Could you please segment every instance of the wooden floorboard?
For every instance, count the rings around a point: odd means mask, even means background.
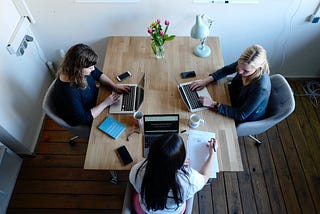
[[[243,213],[251,213],[253,214],[258,213],[256,205],[257,204],[252,202],[255,201],[255,198],[252,186],[251,179],[251,174],[249,169],[248,160],[245,148],[245,143],[244,138],[239,138],[239,142],[241,154],[244,170],[243,172],[239,172],[237,173],[238,177],[241,201],[242,203]],[[222,212],[225,213],[227,212]]]
[[[212,180],[212,184],[207,186],[195,196],[193,210],[193,214],[228,213],[309,213],[320,213],[320,108],[314,108],[307,96],[296,96],[296,108],[293,114],[266,132],[256,136],[264,142],[258,148],[252,139],[245,137],[240,137],[239,142],[244,171],[240,172],[219,172],[217,178]],[[116,185],[109,182],[111,176],[108,171],[87,170],[83,169],[87,144],[87,139],[79,138],[76,145],[70,146],[67,141],[73,136],[50,119],[46,119],[36,152],[34,157],[29,156],[25,157],[7,212],[9,214],[72,214],[81,213],[85,214],[120,213],[122,206],[125,189],[128,178],[128,171],[119,171],[120,184]],[[290,80],[289,82],[295,94],[303,94],[302,85],[306,82],[303,80]]]

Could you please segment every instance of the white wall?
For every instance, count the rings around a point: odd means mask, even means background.
[[[79,42],[83,42],[93,46],[103,61],[105,52],[106,37],[115,35],[128,36],[148,36],[145,29],[155,18],[168,19],[172,22],[169,32],[178,36],[189,36],[191,28],[195,21],[195,15],[205,13],[215,20],[213,31],[211,35],[220,37],[225,64],[233,62],[246,47],[254,43],[259,43],[267,49],[272,71],[272,73],[281,73],[288,77],[309,77],[320,76],[320,61],[318,57],[320,49],[320,23],[314,24],[306,21],[307,17],[314,12],[319,0],[262,0],[257,4],[225,4],[221,3],[211,4],[196,4],[189,0],[141,0],[135,3],[76,3],[72,0],[57,0],[53,1],[33,0],[25,0],[36,21],[32,28],[38,39],[41,46],[49,59],[56,62],[59,60],[59,49],[67,50],[72,45]],[[100,67],[104,63],[100,61]]]
[[[0,99],[1,104],[0,111],[0,138],[2,142],[15,151],[19,153],[32,154],[36,145],[39,134],[41,130],[42,122],[44,115],[42,111],[41,104],[44,94],[51,78],[43,62],[40,58],[42,51],[36,44],[36,38],[30,30],[27,33],[35,38],[34,42],[28,44],[28,48],[23,56],[10,55],[6,48],[6,46],[20,18],[20,16],[16,10],[11,0],[0,0],[0,26],[1,30],[0,37]]]
[[[306,22],[306,19],[315,9],[320,0],[260,0],[260,4],[196,4],[189,0],[142,0],[136,3],[76,3],[72,0],[57,0],[53,1],[33,0],[25,0],[36,22],[27,33],[34,37],[35,41],[30,43],[23,56],[10,55],[6,49],[7,43],[20,17],[11,0],[0,0],[0,7],[0,100],[1,104],[0,119],[0,128],[1,134],[5,133],[4,139],[12,142],[11,148],[20,153],[33,153],[41,128],[43,115],[41,104],[45,92],[51,80],[44,63],[48,59],[56,62],[60,61],[59,49],[67,50],[73,44],[83,42],[92,46],[100,56],[100,68],[102,67],[105,51],[108,36],[148,36],[146,31],[149,24],[157,18],[171,20],[171,26],[168,32],[180,36],[189,36],[191,28],[195,21],[195,15],[205,13],[215,20],[214,29],[211,35],[220,37],[225,64],[230,63],[238,58],[239,54],[248,46],[254,43],[258,43],[262,45],[268,50],[272,73],[281,73],[288,77],[320,77],[320,61],[318,56],[320,49],[320,23],[316,24]],[[37,47],[37,40],[42,48]],[[42,55],[44,51],[46,58]]]

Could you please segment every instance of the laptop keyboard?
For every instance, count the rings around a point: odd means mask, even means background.
[[[121,111],[132,111],[134,108],[134,104],[135,88],[137,86],[128,86],[130,87],[130,91],[128,93],[124,93],[123,95],[122,106]]]
[[[190,88],[190,84],[186,85],[184,85],[182,86],[187,97],[189,102],[190,102],[191,108],[194,109],[203,107],[203,106],[199,101],[199,97],[196,91],[192,91]]]

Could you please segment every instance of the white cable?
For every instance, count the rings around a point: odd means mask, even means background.
[[[282,71],[285,63],[286,57],[286,52],[285,54],[287,47],[287,45],[289,41],[290,40],[286,39],[283,44],[282,53],[282,58],[280,66],[280,71]],[[299,0],[299,1],[298,5],[296,9],[291,16],[289,24],[289,34],[293,33],[292,32],[292,25],[293,19],[296,15],[301,6],[302,0]]]
[[[40,49],[39,51],[38,43],[35,42],[37,41],[33,41],[32,43],[36,49],[39,59],[40,59],[45,65],[47,60],[44,58],[43,57],[41,53],[40,55]]]
[[[297,96],[308,96],[312,104],[315,108],[318,108],[319,106],[318,99],[320,96],[320,83],[317,81],[313,80],[308,82],[303,86],[304,93],[306,94],[294,94]]]

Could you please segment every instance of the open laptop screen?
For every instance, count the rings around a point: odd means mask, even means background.
[[[179,129],[179,115],[177,114],[172,114],[170,115],[144,115],[144,133],[147,134],[167,133],[178,133]]]
[[[144,94],[145,82],[145,73],[139,82],[136,89],[136,98],[135,103],[136,103],[135,107],[135,111],[137,111],[142,103],[144,98]]]

